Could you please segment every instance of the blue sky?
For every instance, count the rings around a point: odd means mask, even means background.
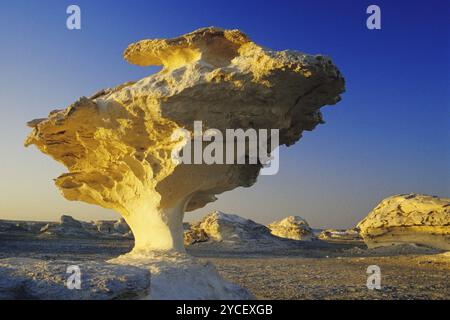
[[[0,116],[2,120],[0,143],[2,154],[0,161],[0,218],[54,220],[64,212],[85,220],[117,217],[110,211],[80,203],[69,202],[62,198],[52,181],[65,169],[33,148],[23,149],[23,141],[29,130],[25,125],[26,121],[45,116],[53,109],[63,108],[81,96],[90,94],[100,89],[147,76],[156,70],[129,65],[122,59],[122,52],[129,43],[142,39],[172,37],[206,26],[241,29],[257,43],[275,49],[294,49],[314,54],[321,53],[330,56],[346,77],[347,91],[338,105],[322,108],[326,123],[307,133],[297,145],[282,150],[279,175],[263,177],[251,188],[240,188],[220,196],[218,201],[188,216],[193,220],[213,209],[234,213],[265,223],[289,215],[301,215],[316,227],[350,227],[359,221],[383,198],[392,194],[414,192],[450,197],[450,53],[450,14],[448,1],[427,1],[209,1],[22,1],[0,2],[0,71]],[[70,31],[66,28],[66,7],[71,4],[80,5],[82,12],[82,30]],[[366,29],[366,7],[371,4],[380,5],[382,15],[382,29],[373,31]]]

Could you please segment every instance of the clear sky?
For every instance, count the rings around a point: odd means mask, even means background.
[[[277,175],[263,177],[251,188],[240,188],[219,196],[219,201],[186,216],[193,220],[214,209],[237,214],[264,223],[290,215],[301,215],[315,227],[352,227],[381,200],[392,194],[415,192],[450,197],[450,95],[449,91],[450,59],[450,5],[448,1],[356,1],[315,0],[267,1],[136,1],[84,1],[78,0],[30,1],[0,1],[0,151],[0,219],[56,220],[63,213],[85,220],[117,218],[116,214],[108,210],[78,202],[69,202],[60,195],[52,180],[65,171],[63,167],[34,148],[23,148],[23,141],[29,130],[24,124],[29,120],[46,116],[50,110],[64,108],[81,96],[89,95],[100,89],[147,76],[155,70],[129,65],[122,59],[122,53],[128,44],[141,39],[173,37],[207,26],[241,29],[257,43],[275,49],[293,49],[315,54],[322,53],[330,56],[346,77],[347,91],[338,105],[322,108],[327,123],[306,134],[296,146],[282,149],[280,171]],[[70,31],[66,28],[66,7],[71,4],[80,5],[82,12],[82,30]],[[366,7],[371,4],[380,5],[382,30],[366,29]]]

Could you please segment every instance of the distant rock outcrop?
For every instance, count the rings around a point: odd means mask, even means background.
[[[352,229],[327,229],[322,231],[319,235],[319,239],[324,240],[329,240],[350,241],[362,241],[362,237],[360,236],[359,231],[356,227]]]
[[[84,237],[97,238],[107,237],[132,238],[132,234],[129,227],[123,219],[117,221],[107,220],[88,222],[79,221],[68,215],[62,215],[59,222],[52,222],[47,224],[40,229],[41,236],[61,237],[80,238]]]
[[[66,215],[62,215],[59,222],[53,222],[49,223],[43,227],[40,231],[42,235],[48,236],[71,237],[79,238],[80,237],[87,237],[85,236],[91,237],[95,234],[87,228],[84,227],[82,222],[79,221],[70,216]]]
[[[0,220],[0,234],[4,234],[13,235],[13,234],[20,235],[27,235],[38,234],[41,228],[47,224],[46,222],[23,221]]]
[[[361,234],[369,248],[407,243],[427,246],[439,249],[450,250],[450,198],[440,198],[433,196],[417,194],[404,194],[390,197],[385,199],[362,220],[357,226],[361,230]]]
[[[9,258],[0,260],[0,300],[30,299],[51,300],[94,300],[117,299],[130,299],[143,297],[148,295],[150,286],[150,272],[146,269],[130,266],[116,265],[108,263],[91,261],[87,262],[50,261],[26,258]],[[82,273],[81,290],[69,289],[66,284],[72,273],[67,273],[67,268],[72,265],[77,265]]]
[[[298,240],[309,241],[315,238],[313,231],[310,227],[306,220],[298,216],[289,216],[281,220],[275,221],[268,225],[268,227],[273,235],[283,238]]]

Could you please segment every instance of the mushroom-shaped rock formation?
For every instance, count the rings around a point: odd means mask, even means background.
[[[361,221],[357,226],[360,230],[361,235],[368,246],[370,248],[400,244],[412,244],[421,245],[446,250],[450,250],[450,198],[439,198],[434,196],[415,194],[404,194],[386,198]]]
[[[309,241],[315,238],[313,231],[310,227],[306,220],[298,216],[289,216],[279,221],[275,221],[269,224],[268,227],[273,235],[283,238],[298,240]]]
[[[136,82],[125,83],[112,89],[103,90],[88,98],[83,97],[65,109],[51,112],[48,118],[33,120],[27,124],[34,129],[25,142],[26,146],[33,144],[68,168],[68,172],[56,178],[56,184],[68,200],[78,200],[115,210],[121,214],[131,228],[135,238],[134,253],[145,254],[154,251],[183,251],[183,212],[199,208],[216,199],[215,195],[240,186],[248,187],[254,184],[263,164],[181,164],[173,161],[172,153],[183,141],[173,139],[173,133],[180,128],[193,132],[194,120],[202,121],[204,130],[213,128],[223,132],[227,129],[279,129],[279,144],[291,145],[300,138],[304,130],[311,130],[322,122],[321,106],[337,104],[344,89],[344,79],[330,59],[321,55],[314,56],[294,51],[273,51],[255,44],[241,31],[204,28],[174,39],[146,40],[131,44],[123,55],[128,62],[142,66],[163,66],[161,71]]]

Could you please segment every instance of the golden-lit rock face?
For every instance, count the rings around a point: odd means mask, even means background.
[[[371,248],[407,243],[427,246],[446,250],[450,250],[450,198],[440,198],[426,195],[414,194],[392,196],[385,199],[374,209],[370,212],[368,216],[356,226],[360,229],[360,233],[367,245]]]
[[[124,53],[126,61],[143,66],[163,65],[163,70],[136,82],[126,83],[115,88],[103,90],[88,98],[83,97],[65,109],[51,112],[48,118],[34,120],[28,123],[34,129],[25,142],[27,146],[33,144],[68,168],[68,172],[56,178],[56,184],[68,200],[79,200],[115,210],[125,218],[135,236],[135,250],[184,250],[182,222],[184,211],[196,209],[216,199],[215,195],[240,186],[250,186],[255,182],[261,165],[176,165],[171,158],[172,151],[181,141],[172,141],[171,136],[177,128],[193,131],[193,121],[203,120],[203,129],[280,129],[280,144],[291,145],[299,139],[304,130],[311,130],[318,124],[323,122],[320,107],[337,103],[344,88],[344,79],[328,57],[313,56],[293,51],[274,51],[258,46],[240,31],[204,28],[174,39],[156,40],[144,40],[129,46]]]

